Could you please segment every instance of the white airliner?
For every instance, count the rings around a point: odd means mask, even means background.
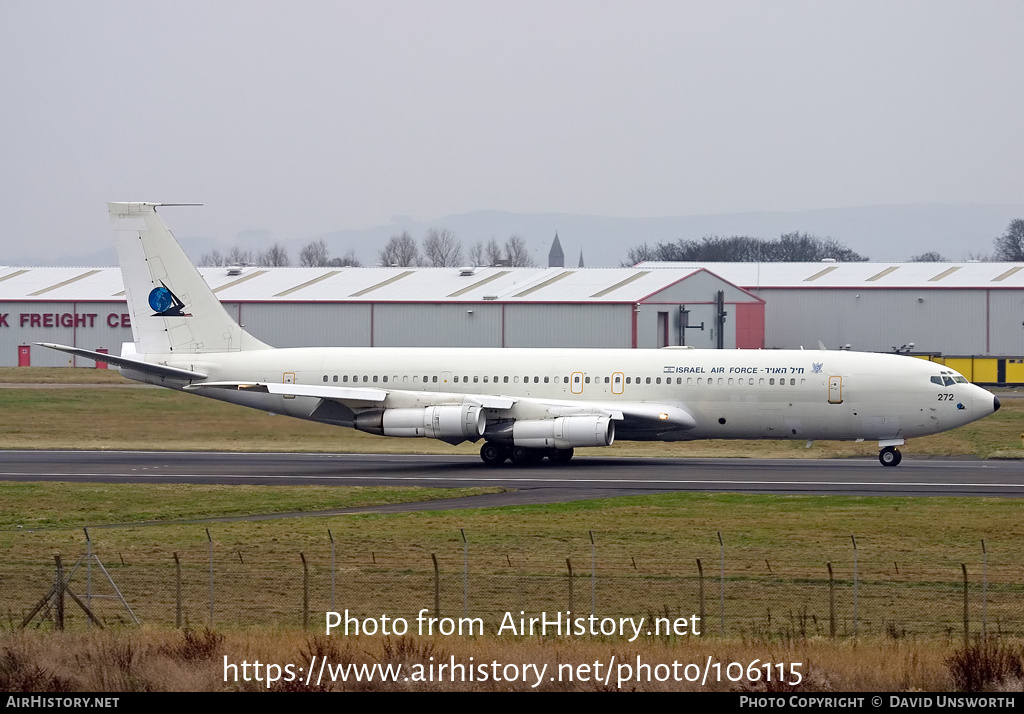
[[[949,430],[989,415],[1000,407],[998,398],[946,367],[905,356],[822,350],[566,349],[272,348],[247,333],[231,318],[157,215],[155,203],[108,203],[131,319],[134,342],[125,344],[119,357],[62,345],[39,343],[47,347],[113,364],[128,378],[267,411],[388,436],[434,438],[453,444],[485,440],[479,453],[485,464],[568,462],[577,447],[609,446],[615,439],[658,441],[718,439],[878,440],[882,465],[896,466],[906,439]]]

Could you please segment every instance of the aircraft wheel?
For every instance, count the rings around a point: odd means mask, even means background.
[[[882,449],[879,454],[879,460],[882,465],[888,467],[894,467],[900,464],[902,457],[901,452],[895,447],[890,446]]]
[[[539,449],[534,449],[522,447],[514,447],[511,454],[511,458],[514,464],[518,466],[533,466],[539,463],[542,459],[544,455],[544,451]]]
[[[548,458],[552,464],[561,465],[568,464],[574,455],[574,450],[570,448],[568,449],[553,449],[548,452]]]
[[[480,450],[480,456],[486,466],[491,467],[500,467],[509,457],[508,450],[502,445],[491,442],[485,442]]]

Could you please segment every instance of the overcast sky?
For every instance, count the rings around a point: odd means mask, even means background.
[[[266,228],[282,239],[381,224],[403,214],[421,220],[480,209],[582,213],[631,217],[914,203],[1022,203],[1024,194],[1024,4],[1018,0],[971,2],[763,2],[527,2],[338,2],[64,2],[0,0],[0,257],[29,252],[81,254],[110,244],[105,200],[204,202],[205,208],[175,210],[175,232],[228,239],[244,229]]]

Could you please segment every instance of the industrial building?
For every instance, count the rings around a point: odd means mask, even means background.
[[[759,348],[764,346],[764,304],[761,299],[701,268],[617,269],[513,268],[219,268],[200,268],[200,272],[231,315],[252,335],[276,347],[336,346],[651,348],[683,344],[701,348]],[[50,342],[119,353],[121,344],[132,339],[120,270],[116,268],[0,268],[0,365],[73,366],[77,360],[32,344]],[[92,360],[76,358],[82,366],[92,366]]]
[[[1024,383],[1024,263],[819,263],[645,263],[632,268],[200,268],[202,274],[233,317],[256,337],[275,346],[360,346],[650,348],[681,344],[698,348],[818,348],[910,353],[944,361],[979,383]],[[31,343],[52,342],[117,352],[131,334],[119,268],[28,268],[0,267],[0,365],[68,366],[69,358]]]

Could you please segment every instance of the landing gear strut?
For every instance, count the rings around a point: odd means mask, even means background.
[[[895,446],[887,446],[879,451],[879,460],[882,465],[888,467],[894,467],[900,464],[902,457],[901,453]]]

